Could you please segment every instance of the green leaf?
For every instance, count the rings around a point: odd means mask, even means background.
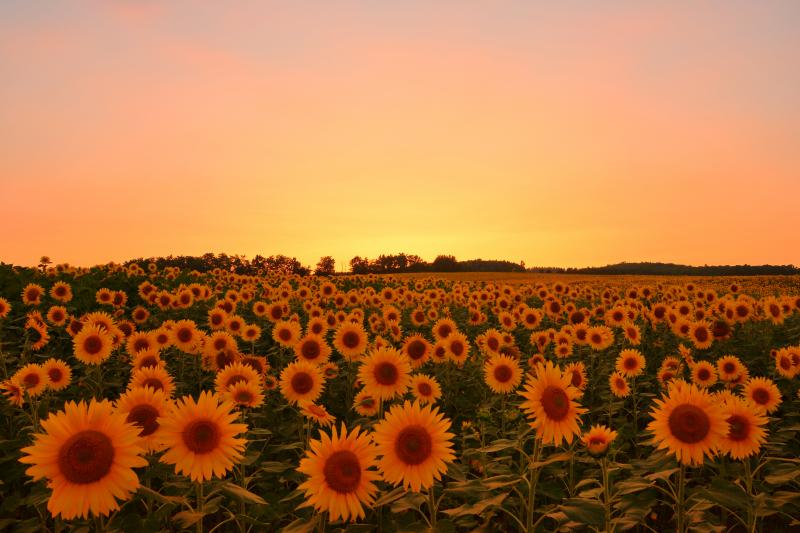
[[[282,529],[282,533],[308,533],[314,530],[318,524],[320,515],[316,513],[310,519],[300,518],[294,521]]]
[[[480,448],[476,451],[486,453],[491,453],[507,449],[517,447],[518,442],[514,440],[504,439],[498,439],[488,446]]]
[[[202,513],[194,511],[182,511],[173,515],[172,519],[180,524],[181,528],[188,528],[192,526],[204,517],[206,513]]]
[[[558,511],[562,513],[570,520],[581,524],[599,526],[603,526],[605,519],[605,508],[601,503],[595,500],[580,498],[571,498],[566,500],[558,507]]]
[[[765,475],[764,480],[771,485],[783,485],[791,482],[800,475],[800,466],[790,463],[780,463],[768,469],[769,474]]]
[[[407,492],[406,495],[394,502],[391,507],[392,513],[402,513],[411,510],[419,509],[426,500],[426,497],[419,493],[415,492]]]
[[[292,465],[286,463],[273,461],[262,462],[259,468],[259,471],[267,473],[271,473],[278,474],[282,473],[292,468]]]
[[[143,485],[139,485],[138,491],[150,496],[162,503],[169,503],[179,505],[184,505],[188,503],[185,497],[179,496],[172,496],[164,495],[147,487]]]
[[[442,511],[445,515],[446,514],[452,518],[471,515],[480,515],[490,507],[499,506],[505,499],[508,495],[508,493],[504,493],[491,498],[480,501],[474,504],[465,504],[455,508]]]
[[[395,501],[404,495],[406,492],[405,488],[401,486],[396,488],[391,491],[384,494],[374,502],[373,507],[378,507],[389,504]]]
[[[227,493],[240,501],[251,504],[264,505],[267,503],[262,497],[242,487],[229,482],[223,482],[221,488]]]
[[[532,466],[534,468],[538,468],[554,463],[558,462],[562,462],[570,460],[573,456],[573,452],[564,452],[562,453],[554,454],[544,460],[533,463]]]

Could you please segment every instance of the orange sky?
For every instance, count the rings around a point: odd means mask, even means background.
[[[213,252],[295,256],[308,265],[330,253],[341,263],[354,256],[406,251],[430,260],[445,252],[461,258],[503,258],[535,265],[581,266],[643,260],[694,263],[800,263],[800,71],[797,67],[800,15],[799,2],[566,2],[549,8],[526,2],[353,2],[309,3],[136,1],[41,3],[11,0],[0,6],[0,261],[33,265],[40,255],[84,265],[143,256]]]

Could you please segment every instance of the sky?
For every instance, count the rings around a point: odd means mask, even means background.
[[[332,255],[342,267],[351,257],[406,252],[431,260],[439,253],[472,258],[522,260],[529,266],[590,266],[626,261],[661,261],[694,264],[800,264],[800,1],[533,2],[403,1],[193,2],[177,0],[73,1],[4,0],[0,5],[0,261],[30,265],[46,254],[55,262],[88,265],[139,257],[217,252],[292,256],[311,266],[323,255]]]

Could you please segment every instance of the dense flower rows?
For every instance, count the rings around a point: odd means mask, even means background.
[[[3,482],[0,486],[0,528],[56,532],[66,527],[116,530],[305,531],[358,524],[386,531],[521,530],[731,529],[786,528],[800,526],[800,421],[797,376],[800,372],[800,286],[790,278],[706,279],[529,276],[507,281],[485,282],[428,277],[352,276],[329,278],[158,270],[153,263],[78,269],[63,265],[43,270],[0,271],[0,337]]]

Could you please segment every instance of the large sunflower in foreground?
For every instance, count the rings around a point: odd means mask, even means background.
[[[373,439],[378,447],[378,454],[382,456],[378,466],[387,482],[417,491],[430,488],[447,469],[447,464],[455,458],[452,448],[453,433],[449,433],[450,421],[434,407],[428,406],[422,408],[418,402],[411,403],[407,401],[401,406],[396,404],[374,428]]]
[[[519,393],[526,399],[520,406],[531,419],[530,424],[537,432],[537,437],[542,439],[543,443],[552,443],[559,446],[564,439],[570,444],[574,436],[580,434],[579,423],[579,415],[587,411],[573,400],[581,395],[580,391],[571,384],[572,375],[562,373],[559,367],[548,361],[543,364],[537,364],[535,375],[529,375],[529,379],[525,386],[525,390]]]
[[[682,381],[677,381],[669,387],[666,397],[655,400],[655,407],[651,412],[653,421],[649,423],[648,429],[653,432],[658,449],[667,449],[669,453],[674,454],[681,463],[689,465],[701,465],[706,455],[714,455],[722,439],[728,433],[728,424],[721,406],[716,403],[709,393],[693,384],[689,385]]]
[[[138,428],[126,422],[125,416],[114,412],[110,402],[91,400],[89,404],[69,402],[65,404],[64,410],[51,415],[41,423],[45,433],[34,434],[34,444],[21,450],[25,454],[19,462],[32,465],[25,472],[36,480],[47,477],[49,486],[53,491],[48,503],[48,509],[54,517],[60,515],[64,519],[88,516],[90,512],[96,515],[106,515],[120,507],[116,499],[127,499],[139,486],[138,478],[133,468],[147,465],[147,461],[140,456],[143,450],[139,445]]]
[[[373,482],[381,478],[378,473],[369,469],[376,465],[376,449],[367,433],[362,433],[358,426],[349,433],[343,423],[339,433],[334,426],[331,435],[322,432],[319,440],[311,440],[309,449],[297,468],[298,471],[310,477],[297,488],[306,492],[306,506],[312,506],[319,511],[328,511],[331,520],[341,519],[346,520],[362,518],[366,515],[362,505],[372,505],[378,489]]]
[[[220,404],[218,395],[208,391],[200,392],[197,402],[190,396],[185,396],[177,401],[167,416],[158,419],[162,432],[161,438],[167,449],[160,461],[167,464],[175,464],[175,473],[187,475],[194,481],[210,480],[215,476],[221,478],[232,468],[235,462],[240,460],[247,440],[243,438],[235,438],[237,434],[247,431],[247,425],[234,423],[239,414],[232,412],[232,405],[229,401]]]
[[[735,460],[743,459],[757,453],[766,439],[766,430],[762,427],[767,424],[768,420],[761,410],[748,402],[738,397],[734,397],[723,403],[723,408],[729,428],[727,433],[720,441],[720,450],[727,453]]]

